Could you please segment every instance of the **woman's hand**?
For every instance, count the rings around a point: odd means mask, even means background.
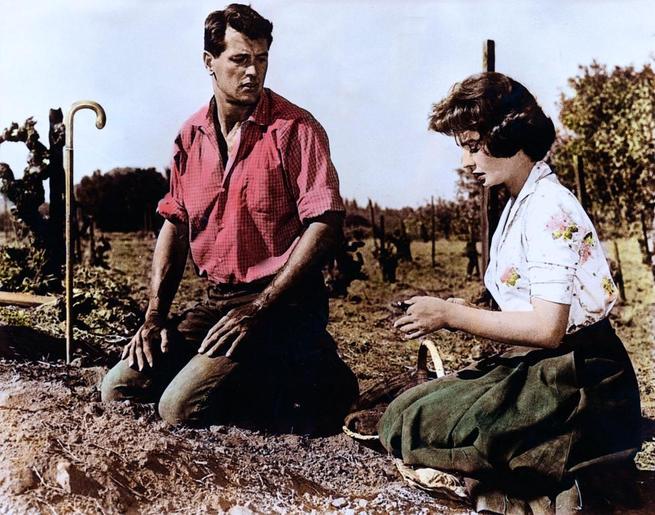
[[[449,326],[448,319],[451,308],[452,309],[454,302],[450,302],[434,297],[423,296],[419,297],[413,297],[406,301],[409,306],[404,316],[400,318],[394,323],[394,327],[405,333],[408,339],[417,338]]]

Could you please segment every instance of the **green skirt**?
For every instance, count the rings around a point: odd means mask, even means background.
[[[511,495],[524,496],[558,491],[580,471],[589,467],[632,458],[639,448],[640,404],[637,381],[627,353],[608,320],[604,319],[567,337],[557,350],[513,348],[508,352],[481,361],[456,373],[420,385],[405,392],[391,403],[379,423],[380,440],[387,450],[408,465],[420,465],[458,474],[494,485]]]

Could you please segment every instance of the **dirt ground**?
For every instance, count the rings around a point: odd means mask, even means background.
[[[47,339],[37,344],[26,338],[12,320],[3,320],[0,329],[0,513],[248,513],[252,512],[427,513],[470,513],[470,507],[432,496],[402,482],[391,460],[377,449],[360,445],[342,434],[314,439],[296,435],[273,436],[234,427],[214,426],[200,430],[169,428],[159,419],[154,406],[125,403],[100,404],[98,386],[110,363],[84,358],[67,367],[62,361],[62,340]],[[418,341],[404,342],[390,325],[396,315],[389,303],[419,293],[475,299],[481,292],[478,283],[465,281],[464,242],[439,242],[437,246],[437,268],[431,268],[429,244],[414,243],[415,262],[400,264],[397,284],[384,284],[370,254],[370,241],[363,252],[370,280],[354,282],[346,299],[332,299],[330,331],[338,343],[341,355],[355,371],[363,387],[375,380],[391,377],[415,365]],[[637,487],[645,501],[641,508],[620,513],[655,513],[655,399],[653,323],[654,298],[651,273],[640,263],[636,240],[620,241],[628,303],[614,309],[613,321],[631,355],[639,378],[642,396],[644,448],[637,458],[639,473]],[[135,299],[145,305],[148,271],[154,240],[112,234],[111,266],[132,284]],[[503,348],[496,344],[455,333],[441,332],[435,337],[448,372]],[[189,267],[174,309],[178,309],[202,295],[203,287]],[[113,335],[109,339],[114,357],[127,335]]]

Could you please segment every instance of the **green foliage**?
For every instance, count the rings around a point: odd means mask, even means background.
[[[655,73],[650,65],[645,65],[642,70],[636,70],[632,67],[616,67],[610,71],[603,65],[594,62],[589,66],[581,66],[579,75],[568,80],[574,94],[570,97],[562,94],[560,118],[564,128],[559,135],[550,157],[563,181],[570,187],[575,187],[574,173],[577,155],[583,158],[587,191],[593,202],[592,212],[597,222],[607,227],[638,221],[643,210],[652,210],[655,203]]]
[[[75,273],[73,297],[74,335],[76,343],[87,349],[92,348],[107,353],[114,353],[129,340],[143,320],[143,313],[140,305],[136,302],[133,282],[122,272],[115,270],[110,271],[101,268],[78,267]],[[36,309],[22,310],[22,315],[18,318],[6,310],[0,312],[0,319],[3,323],[35,327],[54,337],[63,338],[65,334],[65,297],[61,294],[54,303],[44,305]]]
[[[42,294],[52,290],[53,284],[59,280],[53,275],[47,275],[43,274],[45,257],[43,249],[32,246],[26,246],[19,244],[13,244],[0,247],[0,290],[19,292],[28,292]]]
[[[113,270],[109,271],[96,267],[79,267],[76,271],[74,280],[73,301],[73,312],[80,328],[104,334],[108,331],[125,335],[129,334],[138,327],[141,321],[140,306],[134,299],[132,285],[123,272]],[[60,302],[58,308],[60,321],[65,319],[64,304]]]
[[[160,220],[155,214],[156,205],[168,190],[168,183],[164,176],[152,168],[143,169],[139,168],[116,168],[104,174],[97,170],[89,177],[84,177],[76,189],[76,195],[79,204],[86,214],[93,216],[97,227],[102,231],[109,231],[128,232],[154,228],[152,222],[148,228],[149,221]]]
[[[97,267],[88,267],[78,266],[75,271],[73,297],[73,307],[75,335],[76,340],[105,350],[113,344],[123,344],[142,322],[142,308],[135,299],[135,288],[132,281],[122,272],[117,270],[107,270]],[[52,291],[48,284],[56,278],[41,276],[43,252],[30,247],[16,245],[0,247],[0,289],[4,290],[37,293],[47,293]],[[37,328],[53,336],[63,338],[65,329],[65,296],[58,295],[55,302],[31,309],[11,307],[0,307],[0,323],[7,325],[17,325]]]
[[[0,306],[0,319],[3,325],[31,327],[32,319],[29,315],[29,312],[25,309],[14,306]]]

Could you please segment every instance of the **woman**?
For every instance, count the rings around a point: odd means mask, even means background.
[[[640,409],[637,382],[626,351],[610,325],[608,315],[616,299],[616,289],[593,224],[571,192],[562,186],[543,160],[555,139],[554,126],[525,86],[499,73],[482,73],[455,84],[448,96],[433,107],[429,128],[454,137],[463,152],[463,162],[486,187],[504,184],[511,196],[493,236],[485,284],[502,311],[487,311],[433,297],[415,297],[406,301],[411,307],[393,324],[409,338],[417,338],[441,329],[460,330],[474,335],[517,346],[504,354],[486,359],[462,371],[412,388],[391,403],[379,424],[381,442],[389,451],[410,465],[422,465],[477,480],[489,492],[502,493],[495,498],[555,499],[560,492],[579,495],[575,481],[586,470],[631,459],[639,448]]]

